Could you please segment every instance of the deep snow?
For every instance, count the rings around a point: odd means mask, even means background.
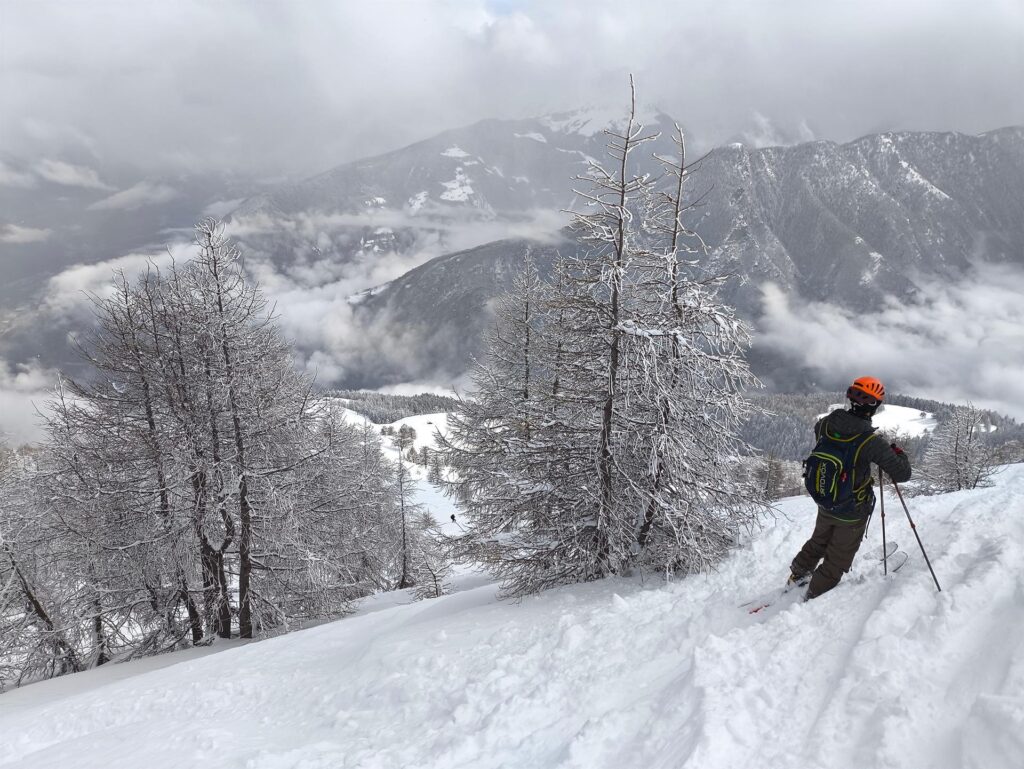
[[[937,594],[898,501],[887,499],[887,532],[911,557],[900,573],[883,578],[878,564],[861,560],[837,589],[810,603],[796,602],[753,616],[738,605],[779,583],[813,523],[813,506],[806,497],[783,500],[777,517],[711,574],[664,582],[659,574],[563,588],[516,603],[496,602],[494,585],[464,573],[454,595],[418,603],[400,593],[371,599],[358,616],[192,659],[189,652],[160,658],[161,670],[145,660],[33,685],[0,695],[0,767],[244,767],[248,769],[375,767],[564,767],[624,769],[634,767],[857,769],[876,767],[1019,769],[1024,748],[1024,464],[1002,470],[993,488],[907,500],[944,591]],[[865,549],[881,542],[876,514]]]

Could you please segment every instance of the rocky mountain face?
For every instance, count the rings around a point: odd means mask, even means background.
[[[960,278],[978,258],[1024,265],[1024,128],[1006,128],[979,135],[910,132],[873,135],[845,144],[821,141],[786,147],[754,149],[735,144],[715,150],[695,168],[690,195],[701,202],[688,221],[709,245],[704,269],[733,276],[724,296],[755,324],[761,310],[763,286],[772,282],[793,300],[824,300],[856,312],[868,312],[892,297],[911,298],[925,280]],[[242,211],[295,211],[297,206],[357,205],[371,196],[400,201],[411,217],[417,206],[472,208],[494,219],[511,218],[533,208],[572,205],[571,178],[582,171],[587,157],[601,158],[605,136],[552,129],[553,121],[487,122],[380,158],[331,172],[304,185],[250,202]],[[357,320],[369,324],[392,324],[419,354],[409,356],[405,367],[362,368],[352,385],[367,386],[465,369],[489,322],[489,301],[508,287],[527,247],[543,270],[559,249],[579,248],[570,241],[540,243],[518,237],[437,257],[365,296],[355,298]],[[779,382],[780,361],[755,350],[754,366],[785,386],[799,386],[800,371],[789,370],[786,382]],[[672,120],[658,115],[653,127],[664,131]],[[654,151],[671,152],[664,136]],[[320,199],[315,190],[331,191]]]
[[[955,278],[979,258],[1024,263],[1024,128],[1008,128],[977,136],[949,133],[892,133],[869,136],[844,145],[821,141],[791,147],[754,150],[733,146],[713,152],[702,169],[710,188],[697,228],[711,247],[715,268],[748,277],[747,285],[733,288],[730,298],[751,317],[756,317],[759,284],[772,280],[786,291],[810,299],[828,300],[855,311],[877,308],[886,296],[914,294],[921,280],[930,277]]]
[[[247,252],[272,263],[279,273],[295,275],[298,264],[305,273],[312,262],[333,275],[351,272],[350,265],[359,264],[366,268],[392,254],[413,255],[416,262],[511,237],[549,237],[569,220],[561,211],[572,208],[578,199],[572,189],[590,186],[576,179],[587,172],[591,162],[606,155],[605,127],[624,123],[601,111],[584,111],[525,120],[485,120],[468,127],[452,130],[385,155],[346,164],[304,181],[280,187],[246,201],[228,217],[232,232]],[[646,146],[650,152],[672,153],[672,119],[652,110],[640,116],[648,130],[662,136]],[[656,170],[649,152],[641,162],[646,170]]]
[[[390,329],[390,336],[403,339],[401,366],[389,357],[365,355],[348,382],[349,386],[371,388],[416,379],[444,382],[451,381],[468,368],[473,358],[480,354],[483,341],[492,321],[492,301],[510,288],[515,275],[522,268],[527,251],[542,275],[548,275],[558,254],[580,246],[567,238],[552,243],[539,243],[527,240],[503,240],[437,258],[412,270],[379,290],[351,300],[355,305],[354,321],[366,327]]]

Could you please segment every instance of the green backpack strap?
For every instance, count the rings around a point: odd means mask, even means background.
[[[856,479],[856,466],[862,449],[872,438],[876,437],[875,428],[872,428],[864,439],[858,446],[854,454],[852,464],[851,471],[852,485],[855,493],[871,483],[872,481],[872,476],[869,468],[867,481],[858,487]]]

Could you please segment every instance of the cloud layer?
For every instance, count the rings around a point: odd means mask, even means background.
[[[356,294],[390,282],[432,258],[506,238],[530,238],[544,242],[555,238],[565,216],[556,212],[536,211],[515,221],[475,218],[473,213],[447,212],[445,217],[435,217],[425,210],[416,216],[394,209],[374,209],[365,213],[307,214],[285,219],[260,216],[232,221],[228,233],[239,239],[248,269],[275,303],[285,334],[296,342],[304,366],[326,384],[381,369],[400,370],[412,361],[422,362],[420,335],[380,317],[371,326],[357,320],[355,314]],[[261,240],[263,235],[287,231],[295,242],[310,244],[305,250],[295,248],[284,261],[274,248],[275,239]],[[353,259],[347,255],[352,238],[370,232],[378,242],[365,248]],[[462,372],[437,371],[438,380],[431,386],[447,389]],[[395,250],[389,246],[389,236],[396,232],[413,242]]]
[[[39,228],[25,227],[14,224],[10,224],[0,227],[0,243],[15,244],[21,244],[42,242],[48,239],[52,233],[52,230],[45,228]]]
[[[212,168],[291,174],[319,171],[349,159],[381,152],[478,119],[535,115],[596,102],[625,104],[627,72],[636,73],[641,99],[670,111],[708,144],[745,136],[752,143],[816,137],[847,139],[881,129],[954,129],[975,132],[1024,121],[1024,5],[1016,0],[978,0],[968,5],[930,0],[789,0],[775,3],[752,0],[640,0],[627,6],[610,0],[553,3],[546,0],[398,0],[374,3],[351,0],[328,3],[160,1],[71,3],[41,0],[3,5],[4,65],[0,70],[0,133],[8,151],[40,158],[72,145],[80,156],[129,161],[145,169]]]
[[[853,377],[868,374],[881,377],[891,391],[949,402],[968,402],[1024,420],[1024,380],[1020,376],[1024,346],[1024,270],[1011,265],[977,264],[969,280],[924,284],[918,299],[912,302],[891,302],[877,313],[854,313],[835,306],[789,298],[771,284],[763,289],[763,315],[755,327],[755,345],[775,350],[816,373],[821,388],[841,390]],[[366,220],[325,216],[320,219],[308,217],[296,224],[317,247],[280,263],[241,238],[246,265],[273,302],[285,334],[297,344],[300,365],[317,374],[322,385],[337,381],[353,373],[420,359],[419,337],[383,318],[370,327],[357,320],[351,298],[360,291],[396,279],[413,267],[448,250],[435,231],[425,227],[409,252],[369,251],[353,261],[331,258],[331,240],[355,224],[366,225]],[[133,276],[151,263],[184,262],[193,252],[193,245],[183,241],[172,245],[169,253],[135,253],[91,265],[73,265],[50,279],[36,322],[71,328],[88,322],[90,307],[86,294],[104,295],[117,271]],[[0,428],[17,441],[39,436],[32,404],[43,401],[56,376],[38,366],[14,367],[0,363]],[[448,391],[462,373],[437,370],[430,379],[397,387],[396,391]],[[546,231],[549,222],[540,217],[534,225],[537,233]],[[495,233],[485,232],[481,242]]]
[[[103,182],[96,171],[86,166],[72,164],[58,160],[50,159],[44,159],[39,162],[34,169],[41,178],[52,183],[65,186],[99,190],[109,190],[114,189]]]
[[[1013,265],[977,265],[971,278],[957,282],[937,282],[922,286],[920,297],[912,302],[892,301],[878,313],[854,313],[825,303],[803,302],[796,308],[774,285],[764,288],[764,315],[757,329],[756,344],[776,349],[820,374],[822,386],[841,390],[856,376],[869,375],[880,377],[890,391],[948,402],[973,402],[976,406],[992,409],[1024,421],[1024,301],[1024,271]]]
[[[131,211],[147,205],[156,205],[170,201],[179,196],[178,192],[168,185],[143,181],[127,189],[118,192],[88,206],[88,210],[122,210]]]
[[[13,367],[0,359],[0,412],[3,416],[0,422],[0,441],[13,445],[37,441],[42,435],[41,421],[38,412],[43,410],[45,403],[53,392],[56,381],[56,372],[48,371],[37,365],[21,365]]]

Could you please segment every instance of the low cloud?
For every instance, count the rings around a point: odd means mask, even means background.
[[[349,378],[358,373],[367,357],[395,362],[411,355],[413,351],[400,332],[385,322],[369,327],[355,317],[355,295],[369,288],[386,284],[441,253],[442,249],[436,237],[425,235],[407,252],[382,251],[365,253],[353,259],[335,259],[324,253],[299,254],[280,266],[265,256],[243,248],[247,267],[275,305],[284,333],[295,342],[307,370],[316,372],[320,381],[326,384]]]
[[[130,280],[141,273],[150,265],[163,266],[175,259],[184,261],[190,257],[191,244],[179,243],[171,246],[163,252],[151,253],[132,253],[93,264],[79,264],[66,268],[48,281],[41,309],[64,319],[84,319],[89,317],[91,305],[87,297],[91,295],[103,297],[111,293],[115,276],[122,271]]]
[[[358,294],[393,281],[435,257],[507,238],[521,238],[550,243],[558,241],[566,216],[557,212],[536,210],[514,220],[487,217],[463,210],[440,207],[412,212],[380,207],[357,213],[315,213],[286,218],[262,214],[232,220],[227,231],[239,240],[248,268],[275,304],[286,335],[296,341],[305,369],[316,372],[321,384],[366,379],[374,382],[404,370],[431,377],[432,386],[448,392],[462,372],[430,371],[431,361],[425,357],[422,329],[406,327],[385,316],[375,316],[372,321],[357,314]],[[282,255],[275,237],[287,232],[289,244],[304,244]],[[444,341],[433,339],[435,347]]]
[[[42,242],[48,239],[52,235],[52,230],[27,227],[23,227],[15,224],[8,224],[0,229],[0,242],[11,244],[22,244]]]
[[[42,438],[43,432],[38,411],[42,409],[52,392],[56,378],[55,372],[43,368],[35,364],[11,366],[0,359],[0,439],[12,445],[35,442]]]
[[[131,211],[145,206],[165,203],[179,196],[179,192],[168,185],[143,181],[127,189],[118,192],[88,206],[88,210],[122,210]]]
[[[551,244],[561,239],[560,229],[568,223],[568,215],[548,209],[535,209],[515,218],[501,218],[485,215],[471,209],[428,205],[415,213],[405,210],[382,207],[360,212],[321,212],[303,213],[292,216],[280,216],[263,213],[235,217],[227,226],[228,234],[243,241],[264,236],[285,234],[317,245],[322,250],[330,246],[336,234],[352,233],[367,229],[408,230],[439,237],[446,252],[466,249],[505,238],[527,238]]]
[[[866,374],[881,377],[890,391],[956,403],[973,402],[976,406],[993,409],[1019,420],[1024,419],[1024,337],[1021,330],[1024,326],[1024,270],[1011,265],[979,264],[968,279],[924,284],[917,300],[892,300],[878,312],[856,313],[830,304],[801,301],[798,307],[773,284],[763,289],[763,315],[757,325],[756,345],[774,349],[820,374],[822,385],[841,389],[853,377]]]
[[[753,117],[753,126],[743,133],[744,144],[756,148],[784,145],[790,143],[777,126],[767,117],[759,112],[755,111]]]
[[[353,228],[363,234],[370,218],[325,215],[305,217],[285,223],[274,221],[267,234],[262,228],[234,224],[227,233],[239,243],[246,271],[257,281],[274,307],[284,334],[295,342],[299,366],[318,373],[318,380],[326,385],[360,375],[366,365],[394,370],[416,352],[414,342],[405,339],[406,333],[385,320],[370,326],[355,319],[354,295],[392,281],[428,260],[452,250],[440,232],[429,227],[406,235],[400,250],[369,246],[355,255],[349,249]],[[49,279],[35,322],[53,327],[75,328],[92,322],[90,296],[107,297],[116,273],[124,273],[130,280],[153,264],[161,268],[173,260],[180,264],[194,256],[196,246],[185,233],[163,253],[134,252],[93,264],[75,264]],[[275,237],[282,227],[289,233],[288,243],[301,245],[283,254]],[[372,219],[375,229],[387,230],[382,221],[398,224],[405,219],[386,213]],[[387,232],[381,232],[381,243],[386,243]]]
[[[74,165],[61,161],[50,159],[43,159],[36,164],[35,170],[38,175],[45,180],[59,185],[101,190],[113,190],[114,188],[102,182],[97,172],[89,167]]]

